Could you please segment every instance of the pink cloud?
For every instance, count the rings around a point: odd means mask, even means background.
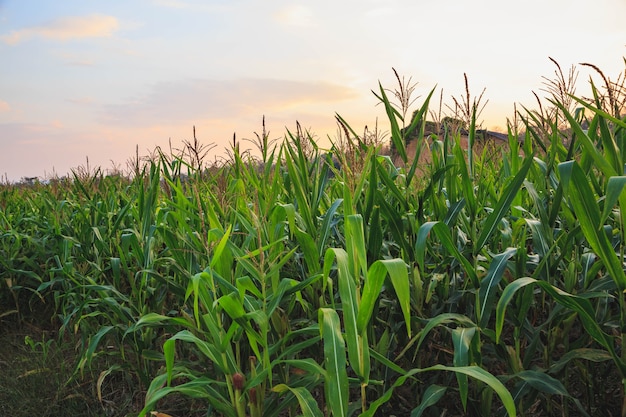
[[[333,111],[332,105],[358,97],[357,92],[346,86],[324,82],[308,82],[270,79],[205,80],[196,79],[157,83],[142,95],[128,99],[119,104],[106,106],[101,118],[102,124],[122,126],[150,126],[161,123],[178,124],[202,119],[207,120],[225,119],[232,117],[239,118],[252,116],[256,118],[263,114],[277,114],[296,110],[300,115],[320,106],[327,108],[326,112],[332,115]]]
[[[110,37],[119,26],[118,20],[114,16],[98,15],[91,15],[89,16],[73,16],[56,19],[41,25],[24,28],[19,30],[13,31],[6,35],[0,36],[0,40],[9,45],[15,45],[34,37],[64,41],[76,39],[99,37]]]

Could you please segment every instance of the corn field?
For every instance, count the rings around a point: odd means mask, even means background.
[[[59,330],[55,337],[75,347],[74,380],[89,378],[102,409],[94,415],[115,415],[113,382],[127,381],[139,397],[132,415],[217,415],[230,417],[327,416],[573,416],[626,415],[626,275],[624,265],[626,245],[626,122],[607,88],[593,86],[593,99],[552,96],[551,111],[519,111],[522,128],[509,125],[508,140],[495,157],[475,151],[477,106],[469,107],[468,148],[461,146],[459,131],[446,130],[440,135],[423,134],[432,91],[409,120],[382,86],[376,93],[388,116],[393,156],[384,154],[338,117],[345,132],[345,144],[321,150],[307,132],[288,132],[282,144],[271,140],[266,132],[257,137],[262,156],[252,157],[233,144],[228,163],[203,168],[200,158],[173,157],[160,152],[131,178],[103,175],[101,171],[31,186],[4,184],[0,191],[0,322],[25,323],[38,313]],[[419,155],[427,155],[429,163],[406,154],[406,136],[416,137]],[[188,398],[194,409],[178,407],[170,398]]]

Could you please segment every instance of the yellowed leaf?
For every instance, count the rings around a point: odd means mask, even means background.
[[[151,414],[152,415],[156,417],[174,417],[168,414],[158,412],[154,411],[152,411]]]

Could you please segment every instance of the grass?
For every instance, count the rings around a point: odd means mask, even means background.
[[[57,342],[54,335],[34,327],[25,326],[19,330],[5,328],[0,335],[0,406],[0,410],[4,415],[21,416],[33,415],[52,416],[80,415],[107,416],[93,392],[94,380],[72,381],[76,356],[70,343]],[[33,345],[26,344],[24,340],[31,340]]]
[[[100,381],[100,377],[108,374],[111,364],[104,360],[96,362],[90,371],[79,378],[76,374],[76,365],[80,360],[81,353],[76,347],[76,341],[71,337],[59,338],[57,334],[58,327],[43,323],[36,325],[25,320],[18,325],[14,322],[4,320],[0,334],[0,410],[4,414],[18,417],[36,415],[52,417],[59,416],[86,416],[103,417],[133,415],[141,408],[144,400],[144,392],[137,390],[137,380],[120,375]],[[206,408],[203,404],[183,396],[171,396],[162,405],[161,411],[175,415],[198,416],[206,416]]]
[[[413,83],[397,75],[398,92],[381,87],[376,93],[390,119],[392,156],[381,153],[379,132],[358,134],[337,114],[341,135],[331,149],[320,149],[309,131],[286,132],[284,141],[271,140],[265,127],[253,143],[261,153],[255,158],[234,142],[227,161],[210,167],[203,162],[211,148],[195,139],[168,154],[158,149],[148,162],[136,157],[132,164],[133,177],[109,176],[88,168],[50,184],[2,186],[0,279],[1,320],[16,329],[6,333],[2,363],[14,363],[2,377],[0,391],[11,415],[51,413],[74,406],[79,415],[220,415],[236,417],[383,415],[621,415],[626,414],[624,333],[626,310],[624,266],[626,122],[615,108],[625,91],[607,77],[590,100],[569,95],[575,71],[565,77],[557,63],[557,78],[545,84],[550,97],[537,111],[520,112],[498,157],[476,146],[482,96],[472,100],[466,77],[466,96],[454,101],[468,134],[469,149],[461,146],[460,129],[446,129],[426,137],[424,127],[433,91],[411,112]],[[406,151],[407,137],[416,142],[417,157],[411,161]],[[430,153],[427,164],[419,163],[419,153]],[[585,109],[572,113],[573,102]]]

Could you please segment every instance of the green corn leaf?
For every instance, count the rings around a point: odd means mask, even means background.
[[[370,269],[370,273],[368,273],[368,279],[365,283],[361,297],[360,305],[356,319],[356,323],[357,332],[360,334],[366,333],[367,326],[371,318],[374,306],[380,295],[380,293],[387,271],[380,263],[382,261],[377,261]]]
[[[299,157],[291,154],[291,147],[287,147],[290,152],[285,152],[285,162],[289,175],[290,180],[293,185],[295,197],[300,212],[305,225],[305,230],[311,233],[316,230],[315,225],[316,223],[313,217],[310,202],[308,198],[309,194],[308,183],[309,177],[306,171],[306,167],[303,167],[301,162],[299,165]]]
[[[246,312],[238,292],[234,292],[221,297],[217,300],[219,304],[224,310],[231,318],[236,320],[244,316]]]
[[[369,173],[367,192],[365,196],[365,207],[363,211],[364,220],[366,224],[370,224],[370,220],[375,203],[375,198],[377,194],[378,185],[377,172],[379,168],[377,167],[381,164],[376,155],[373,155],[372,166]]]
[[[601,134],[603,141],[603,146],[609,155],[602,155],[593,144],[593,143],[585,133],[580,125],[568,111],[563,108],[562,104],[558,104],[560,108],[565,110],[565,114],[578,138],[580,136],[584,138],[589,139],[589,143],[585,144],[585,150],[588,151],[592,148],[598,153],[593,155],[596,166],[601,167],[602,172],[608,177],[618,175],[623,172],[623,161],[621,156],[622,148],[621,150],[609,132]],[[626,130],[626,121],[618,118],[608,113],[601,109],[590,104],[586,101],[572,95],[571,97],[580,104],[593,112],[606,124],[606,120]],[[610,168],[609,160],[613,161],[615,166]],[[596,87],[592,84],[592,88],[595,96],[596,94]],[[609,167],[603,165],[608,163]]]
[[[193,343],[205,357],[212,361],[223,374],[233,374],[238,368],[231,351],[224,352],[220,347],[220,340],[216,340],[215,343],[201,339],[189,331],[184,330],[177,333],[168,339],[172,341],[179,340],[190,343]]]
[[[341,299],[346,337],[346,343],[348,347],[348,356],[351,366],[364,384],[369,383],[370,361],[367,337],[367,332],[358,327],[357,319],[360,309],[358,292],[360,285],[361,275],[363,274],[367,283],[371,280],[367,278],[367,253],[365,247],[365,240],[363,224],[363,219],[360,214],[346,216],[345,222],[346,244],[347,253],[342,250],[331,250],[337,258],[337,266],[339,274],[339,294]]]
[[[378,177],[383,184],[386,188],[386,192],[394,196],[394,197],[401,206],[401,210],[407,210],[409,206],[408,202],[405,196],[401,190],[396,184],[393,177],[389,175],[384,166],[380,163],[376,162],[375,166],[378,171]],[[380,190],[377,190],[378,192],[376,201],[380,204],[382,204]]]
[[[452,337],[454,348],[454,353],[453,362],[454,366],[466,366],[470,364],[469,353],[472,339],[476,333],[476,328],[474,327],[467,328],[463,327],[458,327],[452,330]],[[468,386],[468,375],[457,373],[456,376],[459,387],[460,396],[465,412],[467,408]]]
[[[423,395],[419,406],[412,411],[410,417],[421,417],[422,413],[429,407],[437,403],[445,393],[448,388],[434,384],[429,386],[426,390]]]
[[[370,268],[368,274],[368,278],[364,286],[357,318],[357,329],[360,334],[366,334],[366,327],[370,320],[375,305],[380,296],[380,292],[386,277],[388,275],[394,288],[405,320],[408,336],[411,337],[410,314],[410,290],[408,273],[406,263],[401,259],[391,259],[389,260],[377,260]]]
[[[310,347],[317,344],[320,340],[319,329],[315,328],[316,329],[310,329],[315,331],[316,335],[307,335],[306,339],[300,342],[291,344],[280,353],[279,360],[284,360],[281,358],[287,358],[295,356],[306,350]],[[283,346],[276,344],[269,349],[272,354],[277,348],[281,348]],[[297,332],[292,332],[293,334]]]
[[[611,164],[609,160],[604,156],[596,146],[587,133],[585,133],[579,123],[576,122],[571,114],[566,109],[562,108],[566,117],[567,117],[571,127],[575,133],[577,142],[582,145],[585,157],[591,157],[595,166],[607,177],[614,176],[619,174]],[[556,106],[561,106],[558,102]]]
[[[163,347],[163,351],[166,364],[167,386],[170,386],[172,380],[174,363],[175,355],[175,339],[169,339],[164,342]]]
[[[334,417],[347,417],[348,413],[348,404],[349,400],[348,381],[346,366],[345,343],[341,334],[339,317],[334,310],[327,308],[320,308],[319,315],[320,329],[324,346],[324,358],[326,373],[325,386],[326,400],[331,412]]]
[[[532,156],[527,156],[526,160],[519,171],[505,189],[493,210],[486,219],[481,233],[474,248],[474,255],[478,254],[480,250],[484,247],[488,240],[496,229],[500,221],[509,209],[511,204],[519,191],[533,162]]]
[[[604,207],[600,221],[600,224],[604,224],[608,218],[613,208],[617,203],[620,198],[623,198],[623,190],[626,183],[626,176],[613,176],[608,179],[604,204]]]
[[[369,262],[373,259],[377,259],[380,255],[384,239],[382,226],[380,216],[380,207],[376,206],[373,210],[369,223],[367,243],[368,245],[367,249],[370,256]]]
[[[425,126],[424,120],[427,113],[430,100],[436,89],[435,86],[430,92],[424,101],[421,107],[414,113],[413,117],[409,126],[407,126],[406,133],[407,136],[411,135],[415,129],[419,126],[423,129]]]
[[[267,331],[268,323],[267,317],[263,311],[257,310],[250,313],[246,313],[241,300],[237,292],[233,292],[220,298],[216,301],[232,319],[240,326],[244,329],[251,347],[252,351],[256,354],[257,358],[261,358],[262,354],[257,345],[266,347],[267,341],[262,335]],[[261,333],[251,326],[250,319],[254,320]],[[233,323],[229,329],[229,334],[237,330]],[[230,339],[230,337],[225,337],[222,341],[223,347]]]
[[[396,258],[397,259],[382,260],[378,261],[385,269],[389,277],[397,297],[401,311],[402,311],[408,336],[410,338],[412,334],[411,324],[410,287],[407,265],[402,259]]]
[[[493,375],[487,371],[477,366],[453,367],[449,367],[442,365],[437,365],[424,370],[442,370],[465,374],[486,384],[494,390],[501,400],[509,416],[513,417],[516,416],[515,404],[510,393],[502,383]]]
[[[261,292],[249,276],[243,276],[245,277],[240,277],[236,279],[236,286],[239,292],[239,296],[242,300],[244,298],[247,292],[248,292],[258,298],[261,299],[263,296]]]
[[[602,226],[600,210],[586,176],[577,162],[573,161],[562,163],[558,167],[564,185],[565,191],[569,197],[583,233],[590,246],[603,262],[609,273],[616,283],[621,291],[626,290],[626,275],[623,269],[622,264],[605,233]]]
[[[361,202],[365,198],[363,196],[369,188],[368,179],[368,175],[365,175],[370,169],[374,169],[372,165],[376,160],[375,156],[376,152],[376,148],[372,146],[367,149],[367,153],[361,156],[363,163],[361,170],[365,174],[361,175],[356,173],[349,174],[350,170],[343,170],[344,176],[353,175],[358,180],[352,191],[353,197],[352,201],[357,202]],[[344,191],[349,191],[350,187],[344,187]],[[363,211],[359,208],[359,214]],[[344,196],[344,200],[349,201]],[[348,214],[356,214],[354,213],[345,213]]]
[[[298,400],[302,413],[302,417],[323,417],[322,411],[320,410],[316,401],[313,397],[310,391],[303,387],[297,387],[293,388],[288,386],[284,384],[278,384],[272,388],[272,391],[280,393],[287,391],[287,390],[294,394]]]
[[[406,374],[406,371],[399,366],[394,362],[379,353],[374,349],[370,348],[371,357],[386,367],[395,372],[401,375]]]
[[[555,374],[560,373],[567,365],[571,360],[578,359],[594,362],[604,362],[612,359],[611,355],[607,351],[598,349],[586,348],[572,349],[566,353],[556,362],[550,367],[549,372]]]
[[[320,366],[316,361],[310,358],[305,359],[296,359],[278,360],[272,363],[273,368],[278,365],[285,365],[296,368],[309,373],[313,375],[319,375],[326,378],[326,373],[325,369]]]
[[[478,204],[475,192],[473,179],[469,173],[464,150],[460,143],[460,136],[456,135],[453,149],[454,161],[457,166],[456,173],[450,170],[449,178],[453,180],[451,182],[456,187],[458,186],[463,195],[463,199],[467,202],[467,206],[468,214],[471,219],[475,219],[478,208]],[[457,199],[455,194],[454,199]]]
[[[466,204],[466,199],[461,199],[455,203],[450,205],[450,207],[443,222],[449,227],[451,227],[455,225],[459,215],[462,211]]]
[[[347,128],[350,133],[351,133],[353,137],[358,137],[359,135],[350,125],[342,116],[337,113],[335,113],[336,118],[343,126]]]
[[[90,366],[93,356],[102,338],[110,332],[114,330],[116,327],[108,325],[110,326],[104,326],[96,333],[91,337],[89,343],[88,348],[80,362],[79,367],[82,372],[85,365]]]
[[[406,163],[408,159],[406,151],[406,145],[398,123],[400,116],[397,111],[393,106],[388,98],[385,90],[379,82],[380,97],[378,94],[374,93],[377,98],[383,103],[391,128],[391,140],[398,154],[404,163]]]
[[[559,395],[567,398],[575,404],[584,417],[589,415],[579,400],[570,395],[563,384],[558,380],[543,372],[532,370],[524,370],[513,375],[513,376],[521,379],[523,383],[528,385],[537,391],[550,395]],[[516,391],[520,393],[524,391],[524,387],[520,386]]]
[[[342,304],[342,310],[344,327],[349,360],[351,365],[359,377],[365,382],[369,380],[369,373],[370,369],[369,358],[369,352],[366,332],[359,332],[357,325],[357,318],[359,311],[359,307],[357,299],[357,290],[355,280],[349,272],[349,256],[344,249],[329,248],[324,260],[324,273],[327,278],[334,259],[336,259],[338,274],[338,280],[339,292]]]
[[[267,305],[266,312],[267,316],[272,316],[282,300],[286,293],[292,294],[298,291],[288,292],[297,287],[300,282],[287,278],[283,278],[280,282],[276,291],[271,294],[267,295],[266,301]],[[261,299],[263,298],[259,297]]]
[[[498,343],[502,332],[506,310],[508,305],[517,291],[522,288],[528,285],[536,285],[540,287],[561,305],[578,313],[581,323],[589,335],[609,352],[615,363],[621,375],[626,376],[626,366],[616,352],[614,347],[612,338],[604,333],[600,325],[595,318],[595,312],[589,300],[570,294],[555,287],[545,281],[536,280],[528,277],[518,279],[507,285],[502,294],[496,308],[496,343]]]
[[[413,252],[412,250],[411,245],[407,239],[405,227],[402,220],[403,215],[404,215],[402,210],[398,210],[392,206],[389,202],[386,201],[384,196],[379,189],[378,193],[380,194],[377,200],[380,205],[380,212],[383,219],[387,222],[393,238],[405,253],[411,256]]]
[[[331,227],[333,223],[336,212],[343,202],[343,198],[339,198],[334,200],[330,207],[326,212],[323,219],[319,233],[318,246],[318,253],[320,257],[321,257],[325,248],[327,240],[331,233]]]
[[[229,400],[219,393],[214,387],[215,381],[208,378],[196,378],[190,381],[174,386],[164,386],[166,376],[162,375],[154,379],[147,390],[146,395],[145,405],[139,414],[139,417],[144,417],[155,407],[159,400],[171,394],[178,393],[193,398],[204,399],[214,407],[218,411],[226,417],[236,417],[236,411]],[[188,378],[189,374],[183,373],[174,375],[174,377]]]
[[[532,219],[525,219],[526,224],[527,223],[531,230],[533,238],[533,251],[540,255],[545,256],[549,253],[550,247],[549,241],[550,235],[546,233],[546,229],[540,221]]]
[[[168,324],[172,324],[179,325],[185,327],[191,327],[193,323],[184,318],[178,317],[172,317],[159,314],[155,313],[149,313],[144,315],[135,323],[131,327],[130,325],[128,329],[125,333],[125,336],[144,327],[155,326],[160,326]]]
[[[416,350],[418,350],[425,338],[432,329],[440,325],[451,323],[455,323],[458,325],[471,328],[477,327],[475,323],[470,319],[467,316],[455,313],[442,313],[431,319],[428,322],[420,332]]]
[[[345,223],[346,247],[348,254],[348,261],[350,268],[350,272],[356,281],[358,286],[360,286],[359,280],[362,275],[366,281],[367,279],[367,255],[363,222],[363,217],[359,214],[346,216]]]
[[[476,366],[454,367],[450,367],[442,365],[436,365],[432,367],[420,369],[413,369],[409,371],[404,375],[400,376],[386,392],[375,401],[371,403],[369,408],[365,412],[361,414],[361,417],[373,417],[380,406],[381,406],[390,400],[394,390],[398,387],[403,385],[408,378],[411,378],[420,373],[432,371],[445,371],[461,373],[483,382],[491,387],[499,396],[509,416],[516,417],[515,403],[510,393],[502,383],[493,375],[481,368]]]
[[[216,246],[213,252],[213,256],[211,260],[210,267],[214,268],[220,259],[225,248],[231,233],[232,224],[224,233],[219,242]]]
[[[626,129],[626,121],[618,118],[603,110],[590,104],[589,102],[573,95],[569,95],[580,104],[589,109],[593,112],[599,115],[608,120],[616,125]],[[596,90],[596,86],[592,86],[593,89]]]
[[[425,259],[427,240],[431,231],[434,231],[437,236],[444,247],[456,260],[460,262],[471,281],[477,288],[479,283],[475,269],[467,259],[458,249],[454,243],[448,226],[442,222],[434,222],[430,221],[421,225],[418,231],[415,248],[416,254],[416,259],[423,273],[424,257]]]
[[[523,380],[537,390],[552,395],[557,395],[570,396],[566,389],[560,381],[543,372],[531,370],[525,370],[515,374],[515,376]]]
[[[527,285],[535,283],[537,280],[527,277],[519,278],[506,286],[498,302],[496,309],[496,343],[498,343],[502,332],[506,309],[516,292]]]
[[[302,254],[303,253],[306,264],[309,271],[319,271],[319,261],[320,261],[317,249],[318,248],[316,243],[311,235],[299,229],[296,229],[295,232],[296,239],[301,249]],[[283,258],[285,261],[289,259]]]
[[[435,91],[436,87],[430,91],[430,92],[422,104],[422,105],[417,111],[413,113],[413,117],[410,125],[405,130],[403,138],[406,144],[406,138],[410,136],[419,125],[418,140],[420,141],[416,146],[416,151],[413,157],[413,161],[407,174],[405,183],[408,188],[417,172],[417,167],[420,166],[420,156],[425,143],[424,138],[424,133],[426,124],[425,121],[425,115],[427,114],[430,100]]]
[[[584,278],[584,287],[587,288],[597,275],[598,270],[602,267],[601,263],[596,263],[597,256],[593,252],[588,252],[581,255],[581,261],[582,269],[581,274]],[[614,281],[611,282],[614,284]]]
[[[480,328],[486,328],[488,324],[495,303],[494,303],[499,284],[506,269],[507,263],[511,257],[517,253],[517,248],[508,248],[506,251],[493,257],[487,275],[481,280],[478,296],[479,304],[477,312],[480,318],[479,322]]]
[[[538,212],[540,221],[537,223],[544,224],[549,224],[549,217],[542,197],[537,190],[534,183],[528,180],[524,180],[524,187],[526,190],[533,203],[534,207]],[[541,171],[541,175],[536,175],[538,181],[542,181],[541,177],[545,175],[547,168],[543,169],[539,170],[537,169],[531,170],[530,177],[533,172]],[[545,163],[535,158],[536,165],[539,166],[545,165]],[[519,201],[512,205],[524,205]],[[519,194],[517,195],[521,198]]]

